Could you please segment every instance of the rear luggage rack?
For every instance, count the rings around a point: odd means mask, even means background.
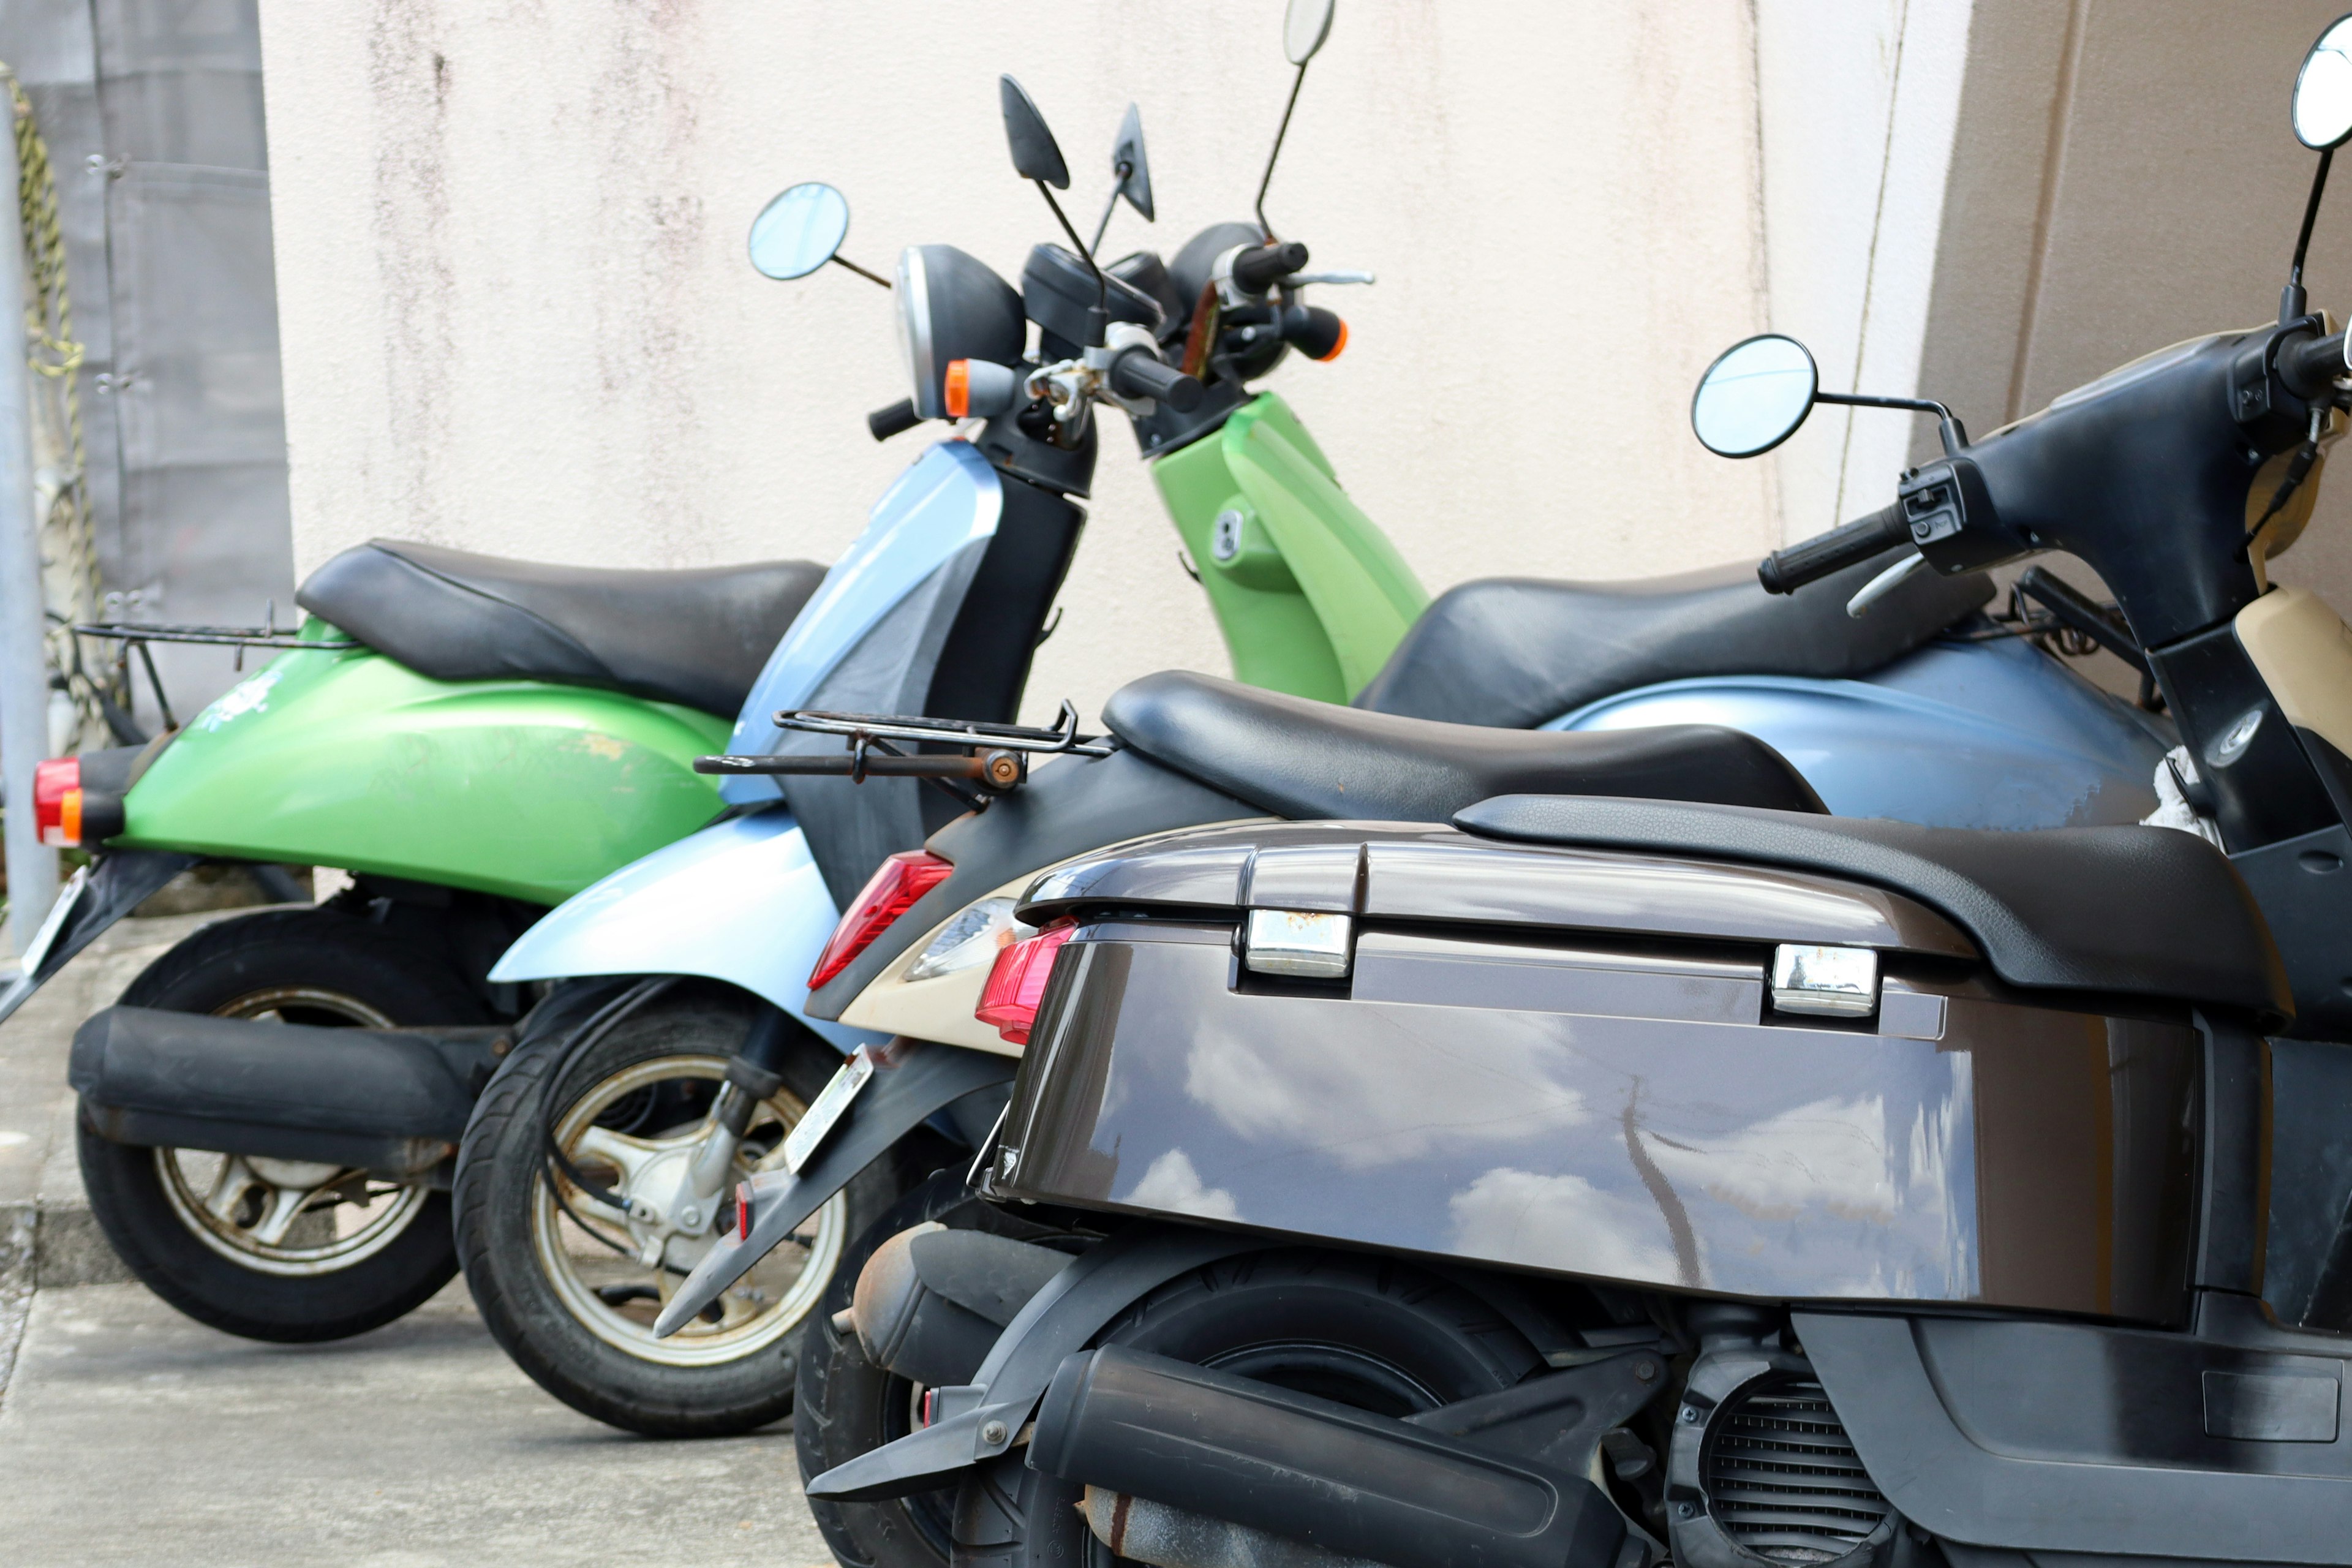
[[[868,777],[917,777],[951,787],[947,781],[969,782],[990,795],[1010,792],[1026,779],[1030,756],[1063,754],[1103,757],[1112,749],[1098,738],[1080,735],[1076,706],[1065,699],[1055,727],[1042,728],[921,716],[865,714],[807,710],[779,711],[772,721],[782,730],[841,736],[847,743],[846,754],[783,753],[710,755],[695,759],[695,772],[709,774],[781,774],[845,776],[857,783]],[[910,753],[900,746],[928,744],[963,748],[963,754]]]

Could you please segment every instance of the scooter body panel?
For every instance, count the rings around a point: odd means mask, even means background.
[[[1193,441],[1152,463],[1153,478],[1219,623],[1237,679],[1253,686],[1340,703],[1371,678],[1428,601],[1428,595],[1379,526],[1346,496],[1328,460],[1281,397],[1263,393],[1230,416],[1215,437]]]
[[[509,948],[490,974],[496,984],[616,974],[667,973],[701,976],[735,984],[774,1004],[844,1050],[886,1037],[806,1015],[807,977],[839,917],[803,834],[788,810],[777,805],[719,822],[614,872],[542,919]]]
[[[692,760],[722,742],[724,722],[694,710],[593,689],[525,680],[436,681],[372,650],[296,650],[282,654],[208,706],[161,752],[125,795],[126,826],[109,847],[177,851],[254,861],[326,865],[554,905],[610,871],[706,824],[722,806],[712,782],[692,773]]]
[[[819,687],[898,606],[949,564],[993,536],[1004,507],[1002,479],[975,447],[963,440],[938,442],[899,476],[876,504],[866,526],[834,566],[772,655],[735,723],[727,749],[739,754],[774,751],[784,733],[772,722],[776,710],[805,706]],[[743,805],[782,798],[782,785],[772,775],[734,775],[722,782],[719,792],[729,804]]]
[[[1635,1286],[1774,1299],[1967,1305],[2182,1324],[2215,1230],[2197,1221],[2197,1150],[2179,1136],[2202,1094],[2200,1035],[2186,1017],[2105,1016],[2068,996],[1990,986],[1950,956],[1958,931],[1907,897],[1805,872],[1547,847],[1501,847],[1451,829],[1294,825],[1192,832],[1076,864],[1031,889],[1024,919],[1081,921],[1059,956],[992,1164],[992,1193]],[[1246,850],[1264,841],[1285,868],[1277,907],[1357,910],[1349,978],[1303,984],[1234,970],[1234,930],[1263,880]],[[1768,1007],[1769,947],[1782,942],[1937,955],[1931,964],[1885,959],[1866,1019],[1832,1022]],[[1318,854],[1338,903],[1312,901],[1298,875]],[[1496,937],[1497,925],[1545,932],[1543,944]]]
[[[2023,829],[2139,821],[2155,809],[2154,772],[2172,742],[2166,727],[2015,639],[1930,644],[1864,679],[1718,675],[1663,683],[1612,695],[1541,726],[1552,730],[1613,730],[1679,723],[1715,723],[1755,735],[1788,757],[1837,816],[1887,817],[1939,826]]]

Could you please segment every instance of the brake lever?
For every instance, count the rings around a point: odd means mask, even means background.
[[[1376,282],[1375,273],[1361,269],[1343,269],[1321,272],[1293,274],[1280,280],[1281,287],[1292,288],[1318,284],[1340,285],[1345,284],[1372,285]]]

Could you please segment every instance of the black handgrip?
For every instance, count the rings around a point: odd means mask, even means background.
[[[1178,412],[1189,412],[1200,405],[1203,391],[1198,380],[1160,362],[1147,350],[1139,346],[1119,355],[1112,363],[1108,379],[1112,390],[1126,397],[1157,399]]]
[[[1890,506],[1814,538],[1769,555],[1758,567],[1759,580],[1769,594],[1785,595],[1812,582],[1868,559],[1911,537],[1900,500]]]
[[[2345,332],[2339,332],[2322,337],[2295,339],[2281,347],[2275,361],[2282,382],[2297,396],[2307,399],[2316,398],[2327,392],[2337,378],[2347,375]]]
[[[1247,294],[1263,294],[1279,279],[1303,268],[1308,261],[1308,249],[1303,243],[1293,241],[1264,245],[1244,250],[1234,258],[1231,274],[1234,284]]]
[[[911,399],[903,399],[897,403],[869,414],[866,418],[870,433],[877,442],[886,441],[916,426],[923,422]]]

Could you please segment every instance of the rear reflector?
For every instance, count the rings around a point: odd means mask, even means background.
[[[81,842],[82,816],[81,765],[78,756],[43,761],[36,765],[34,804],[36,824],[42,845],[71,848]]]
[[[1054,927],[1004,948],[996,959],[974,1014],[978,1020],[997,1028],[1002,1037],[1012,1043],[1026,1046],[1056,955],[1076,929],[1074,923]]]
[[[952,863],[925,851],[905,851],[887,858],[845,913],[820,956],[807,984],[812,990],[821,987],[839,973],[916,902],[952,873]]]

